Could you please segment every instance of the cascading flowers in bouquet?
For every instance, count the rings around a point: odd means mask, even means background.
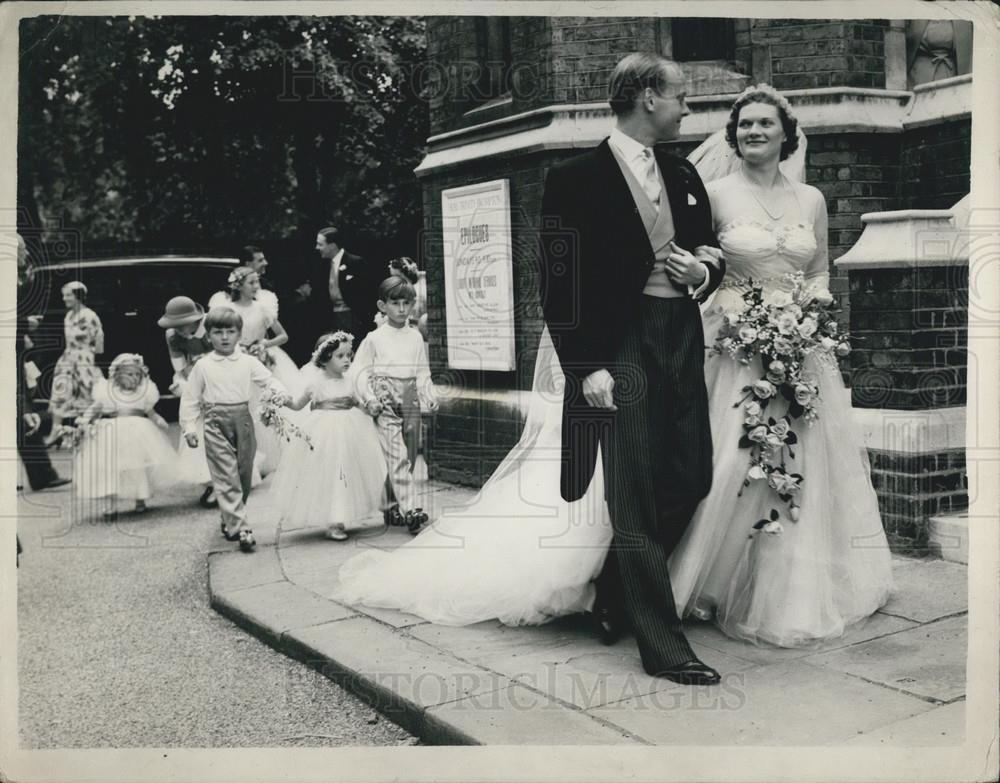
[[[297,425],[282,414],[281,409],[288,398],[287,395],[268,389],[261,400],[260,418],[262,423],[266,426],[274,429],[278,436],[289,442],[293,436],[305,440],[310,449],[314,448],[312,441],[308,434]]]
[[[742,397],[733,405],[744,409],[743,433],[737,445],[750,451],[750,465],[740,492],[754,481],[765,481],[786,505],[788,518],[793,522],[799,521],[798,497],[804,482],[804,475],[789,470],[788,461],[795,458],[793,447],[799,442],[793,424],[800,419],[811,425],[819,418],[819,388],[815,376],[806,369],[807,359],[837,364],[837,357],[847,356],[850,351],[848,335],[840,331],[832,309],[817,300],[800,272],[784,275],[789,289],[765,291],[762,284],[749,279],[742,289],[742,310],[727,312],[713,347],[714,354],[727,356],[747,366],[759,358],[762,377],[741,389]],[[783,530],[778,509],[772,508],[768,517],[755,522],[754,529],[774,534]],[[784,412],[776,410],[783,401]]]

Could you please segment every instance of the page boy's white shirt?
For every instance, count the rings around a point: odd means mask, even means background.
[[[233,404],[249,402],[254,384],[264,389],[271,389],[282,394],[287,393],[283,386],[259,360],[237,348],[232,354],[225,356],[213,350],[199,359],[191,370],[186,387],[180,401],[179,418],[184,435],[197,432],[197,424],[201,416],[201,404]]]
[[[425,405],[435,397],[425,342],[419,330],[409,325],[399,328],[383,323],[364,338],[356,354],[352,368],[361,388],[366,390],[369,377],[373,375],[382,375],[396,378],[416,380],[417,391],[421,404]]]

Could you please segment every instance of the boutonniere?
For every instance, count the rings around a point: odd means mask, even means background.
[[[338,269],[338,271],[343,271],[347,269],[347,268],[346,264],[341,264]]]
[[[693,206],[697,205],[697,201],[693,195],[689,193],[687,196],[687,202],[688,206]]]

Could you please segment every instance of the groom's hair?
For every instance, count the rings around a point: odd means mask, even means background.
[[[609,87],[609,103],[615,115],[628,115],[634,110],[637,100],[648,87],[662,95],[667,94],[671,89],[670,77],[675,74],[681,76],[680,68],[672,61],[658,54],[643,52],[637,52],[627,55],[617,63],[611,75]]]

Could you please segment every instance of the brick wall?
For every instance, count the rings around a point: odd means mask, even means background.
[[[483,391],[530,389],[542,323],[538,289],[537,232],[545,170],[558,156],[540,154],[475,164],[435,178],[424,186],[425,241],[422,245],[422,265],[427,271],[429,338],[429,358],[435,382],[446,389],[465,390],[462,397],[445,394],[439,415],[435,415],[429,436],[431,475],[440,479],[475,486],[481,485],[518,438],[524,421],[518,411],[510,406],[475,399]],[[441,190],[501,178],[510,179],[515,316],[515,352],[517,368],[514,372],[480,372],[448,368],[447,358],[443,255],[441,243]]]
[[[967,119],[917,128],[909,131],[904,135],[900,157],[901,169],[900,174],[901,208],[912,209],[948,209],[970,192],[970,141],[971,121]]]
[[[930,517],[967,509],[968,503],[965,449],[956,449],[935,454],[909,455],[890,452],[870,451],[872,482],[877,494],[883,523],[892,550],[924,554],[927,546],[927,521]]]
[[[881,20],[821,20],[754,19],[749,34],[749,46],[742,46],[741,55],[748,47],[755,80],[768,82],[778,89],[799,89],[838,86],[885,88],[885,62],[884,33],[889,21]],[[737,47],[742,43],[738,37]]]
[[[851,359],[851,371],[853,402],[856,407],[919,410],[965,404],[966,399],[968,267],[856,270],[850,274],[851,328],[855,346]]]

